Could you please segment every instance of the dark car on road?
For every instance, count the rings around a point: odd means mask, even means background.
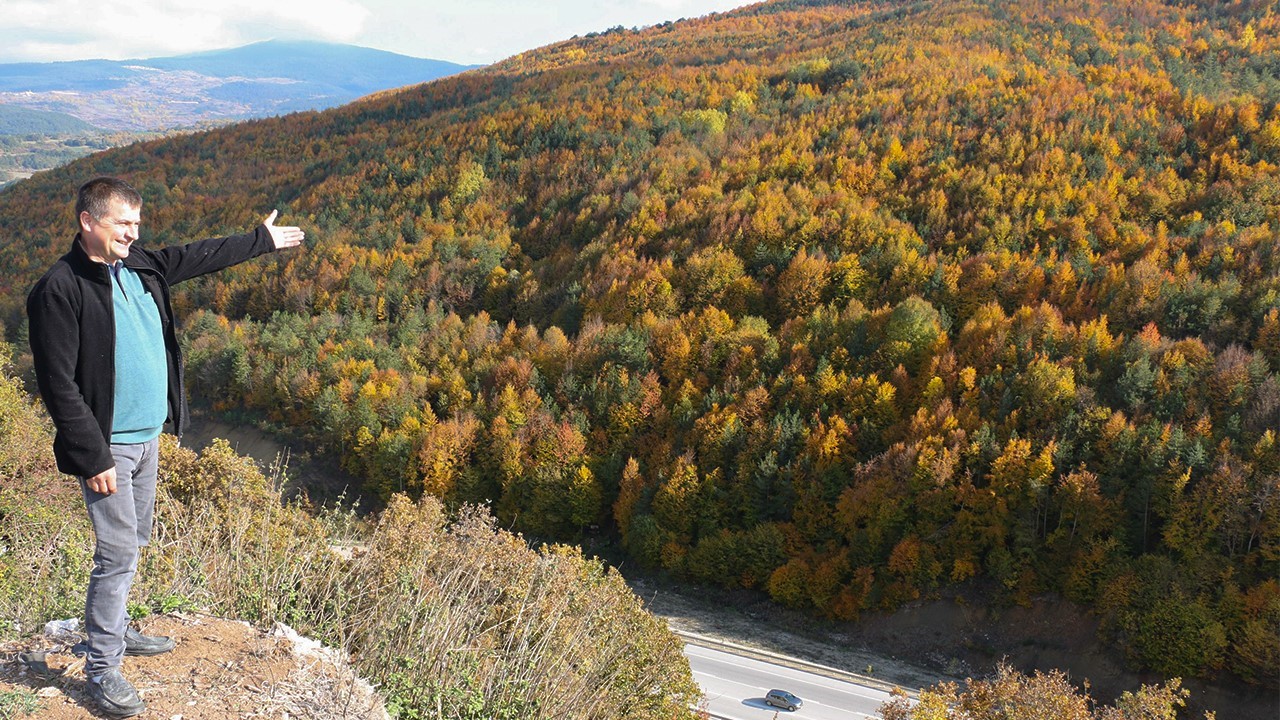
[[[792,711],[798,710],[803,705],[803,701],[795,695],[787,691],[776,689],[772,689],[765,695],[765,703],[772,706]]]

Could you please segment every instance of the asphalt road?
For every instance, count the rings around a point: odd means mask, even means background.
[[[704,693],[705,707],[713,717],[722,720],[772,720],[775,716],[780,720],[860,720],[879,717],[878,708],[891,697],[888,692],[837,679],[697,645],[687,644],[684,651],[690,662],[694,677]],[[778,709],[764,704],[764,695],[772,687],[786,690],[804,699],[803,707],[793,712]]]

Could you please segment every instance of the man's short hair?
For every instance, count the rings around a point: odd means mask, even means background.
[[[109,213],[113,201],[118,201],[131,208],[140,208],[142,204],[142,197],[133,187],[118,178],[103,176],[88,181],[79,188],[75,209],[75,215],[77,220],[85,210],[95,219],[101,220]]]

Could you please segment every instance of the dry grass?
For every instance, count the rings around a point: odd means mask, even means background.
[[[497,528],[487,512],[473,507],[451,517],[437,501],[395,498],[372,526],[362,528],[348,509],[312,513],[281,503],[279,489],[250,462],[219,442],[198,455],[166,443],[161,450],[165,490],[158,501],[158,537],[143,563],[144,591],[157,598],[180,597],[257,623],[284,622],[350,653],[357,667],[381,686],[393,710],[404,717],[508,718],[662,718],[687,716],[687,706],[697,695],[677,638],[644,608],[615,572],[567,547],[532,549],[519,537]],[[335,542],[348,547],[360,540],[357,552],[335,552]]]
[[[0,632],[14,636],[34,630],[50,618],[76,616],[83,612],[83,589],[87,583],[92,554],[90,530],[76,481],[58,474],[51,453],[52,428],[47,416],[9,373],[9,348],[0,342],[0,628]]]
[[[249,461],[217,443],[199,456],[166,443],[161,452],[165,479],[159,503],[157,540],[144,559],[142,591],[154,598],[179,598],[257,623],[285,622],[348,652],[361,672],[380,685],[393,712],[407,718],[687,718],[687,706],[698,695],[677,639],[643,607],[615,572],[567,547],[530,548],[520,537],[498,529],[486,511],[471,508],[451,517],[437,501],[395,498],[372,526],[363,528],[351,512],[340,508],[314,514],[281,502],[278,488]],[[361,550],[339,554],[336,543]]]

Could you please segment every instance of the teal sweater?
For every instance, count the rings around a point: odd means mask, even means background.
[[[115,331],[115,362],[114,405],[111,442],[119,444],[147,442],[159,436],[168,415],[166,394],[168,385],[165,346],[157,302],[145,290],[137,273],[118,263],[113,269],[112,289]]]

